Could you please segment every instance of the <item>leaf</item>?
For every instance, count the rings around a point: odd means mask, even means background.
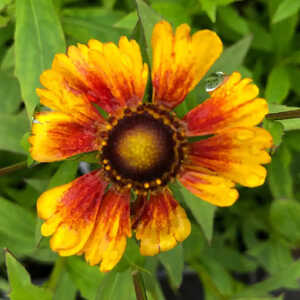
[[[265,296],[269,292],[281,288],[288,286],[291,281],[297,281],[300,277],[300,260],[298,260],[288,265],[287,265],[285,269],[272,276],[261,282],[254,284],[235,295],[232,299],[237,300],[243,297],[254,297]]]
[[[164,1],[156,1],[152,3],[152,7],[157,13],[170,22],[176,27],[184,23],[190,24],[192,23],[191,18],[184,6],[183,4],[175,2],[172,0],[166,0]]]
[[[272,19],[272,23],[276,23],[285,19],[295,14],[299,11],[300,7],[300,3],[299,1],[291,0],[283,0],[278,7]]]
[[[270,220],[272,225],[275,230],[281,234],[296,246],[300,245],[300,205],[298,202],[291,200],[276,200],[271,204],[270,215]]]
[[[199,0],[202,6],[202,8],[206,13],[212,22],[215,23],[216,19],[216,15],[217,7],[219,6],[226,5],[230,3],[236,1],[234,0]]]
[[[133,11],[121,19],[113,25],[114,27],[121,28],[125,28],[131,31],[133,31],[133,30],[136,25],[138,20],[138,16],[136,11]]]
[[[91,39],[97,39],[103,42],[117,42],[122,34],[128,34],[127,30],[105,25],[107,24],[99,24],[92,22],[87,18],[86,19],[74,17],[65,16],[62,21],[64,30],[66,34],[73,38],[73,42],[77,42],[86,43]]]
[[[20,88],[17,79],[10,75],[9,75],[5,72],[0,71],[0,94],[1,112],[4,113],[10,114],[11,113],[16,113],[20,106],[21,102]]]
[[[162,291],[158,280],[156,275],[157,269],[159,263],[157,255],[152,257],[147,257],[145,260],[144,268],[148,271],[147,272],[143,272],[142,274],[144,281],[145,286],[147,295],[148,296],[148,300],[164,300],[165,298]]]
[[[265,241],[261,241],[256,245],[247,251],[247,255],[249,255],[252,259],[257,261],[261,267],[263,267],[269,274],[273,275],[285,270],[286,266],[292,263],[293,259],[289,248],[285,245],[277,238],[270,238]],[[292,288],[295,282],[291,281],[288,286]]]
[[[39,100],[35,90],[39,85],[39,77],[42,71],[50,67],[55,54],[59,52],[64,52],[65,48],[65,42],[63,32],[57,15],[52,2],[48,0],[16,0],[16,21],[15,42],[16,68],[15,72],[20,83],[22,96],[24,101],[29,119],[30,119]]]
[[[146,50],[148,57],[148,61],[151,62],[152,60],[151,38],[154,25],[162,19],[155,11],[144,2],[144,0],[136,0],[137,10],[139,19],[141,23],[146,43]]]
[[[67,258],[67,270],[70,277],[76,286],[80,291],[81,295],[89,300],[94,300],[96,296],[98,287],[105,276],[104,274],[100,272],[99,267],[95,266],[89,266],[86,261],[81,258],[75,256]]]
[[[26,116],[24,112],[14,115],[4,114],[0,113],[0,149],[3,150],[19,153],[25,153],[24,149],[21,146],[20,142],[25,132],[29,130],[29,124]]]
[[[284,127],[284,131],[295,130],[300,129],[300,118],[293,118],[295,119],[278,120],[283,126]],[[273,104],[269,104],[269,113],[275,113],[289,111],[296,110],[300,109],[299,107],[293,107],[282,105]]]
[[[72,281],[69,274],[66,272],[65,271],[62,275],[62,276],[58,282],[53,299],[54,300],[66,300],[66,299],[70,300],[74,300],[76,299],[76,295],[77,289],[73,282]]]
[[[63,10],[62,13],[62,18],[69,17],[73,19],[77,19],[86,21],[92,24],[101,26],[104,25],[108,26],[112,26],[117,22],[124,16],[124,12],[104,8],[89,7],[85,8],[68,8]]]
[[[50,291],[40,287],[38,287],[32,284],[29,275],[23,266],[7,251],[6,251],[5,255],[6,259],[6,263],[9,281],[11,288],[10,299],[13,300],[52,300],[52,294]]]
[[[282,137],[284,133],[284,128],[282,124],[280,122],[266,119],[263,122],[263,126],[266,130],[270,132],[273,138],[273,142],[275,147],[277,147],[280,145],[282,141]]]
[[[205,236],[209,242],[211,241],[213,232],[213,220],[216,207],[202,200],[198,197],[193,194],[189,191],[182,185],[178,182],[170,187],[174,193],[176,199],[181,199],[181,201],[186,203],[198,223],[201,227],[203,231]]]
[[[291,174],[290,167],[292,157],[290,151],[286,145],[283,142],[272,158],[272,161],[268,168],[269,183],[270,189],[275,199],[293,199],[294,195],[293,194],[293,179]]]
[[[275,66],[268,77],[265,93],[265,96],[268,102],[271,103],[275,103],[279,104],[283,102],[286,98],[289,92],[291,83],[290,85],[289,75],[288,71],[285,66]]]
[[[245,18],[241,17],[238,12],[236,8],[233,6],[227,6],[225,7],[221,7],[219,10],[219,17],[221,21],[223,21],[226,26],[234,32],[235,32],[243,36],[249,34],[249,28]]]
[[[218,60],[215,63],[210,70],[209,73],[213,73],[216,72],[221,71],[225,73],[230,74],[235,71],[240,66],[241,66],[247,53],[250,48],[253,37],[250,35],[248,35],[237,42],[233,45],[225,49],[225,50]]]
[[[294,15],[278,23],[274,24],[271,25],[271,33],[273,45],[273,50],[278,56],[285,57],[291,52],[291,46],[294,35],[297,28],[298,20],[298,15]]]
[[[178,289],[182,283],[182,279],[184,266],[183,249],[181,243],[174,248],[173,249],[159,254],[159,259],[165,268],[169,277],[171,285],[174,289]]]
[[[123,300],[136,300],[136,298],[130,270],[128,270],[122,273],[117,273],[113,271],[107,274],[101,283],[99,288],[97,292],[96,300],[110,300],[114,299]]]
[[[54,187],[68,183],[74,179],[76,175],[79,163],[80,162],[76,161],[67,160],[63,162],[62,162],[60,166],[54,175],[51,179],[47,188],[48,189],[54,188]]]
[[[0,246],[10,248],[15,252],[19,254],[25,254],[31,253],[34,249],[34,238],[35,218],[33,214],[24,208],[1,197],[0,198]]]

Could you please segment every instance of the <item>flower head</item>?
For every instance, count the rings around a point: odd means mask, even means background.
[[[80,153],[99,151],[99,169],[80,177],[68,184],[51,189],[42,194],[37,203],[38,215],[43,219],[42,232],[43,236],[52,236],[50,243],[52,249],[63,256],[82,254],[91,265],[100,264],[100,271],[109,271],[118,263],[126,247],[126,241],[134,229],[136,239],[140,241],[140,250],[143,255],[152,255],[171,249],[189,235],[191,226],[184,210],[173,197],[168,185],[175,178],[190,191],[204,200],[218,206],[230,206],[239,198],[235,183],[253,188],[264,183],[266,171],[261,165],[271,162],[266,150],[272,146],[272,138],[266,130],[254,126],[262,121],[268,110],[266,100],[257,97],[259,89],[248,79],[241,79],[241,75],[236,72],[226,78],[222,84],[210,93],[210,98],[194,108],[181,119],[172,111],[198,83],[222,52],[222,42],[213,31],[201,30],[190,36],[190,28],[185,24],[178,27],[174,34],[170,24],[162,20],[154,28],[152,36],[153,61],[152,66],[152,103],[143,101],[148,75],[148,66],[143,64],[139,46],[134,40],[129,41],[126,37],[121,37],[118,45],[91,40],[87,45],[70,46],[67,53],[56,55],[51,68],[41,75],[41,82],[45,88],[37,90],[41,103],[53,110],[36,114],[30,139],[32,157],[39,162],[58,161]],[[188,138],[195,136],[210,136],[195,142],[189,142]],[[108,113],[108,119],[101,116],[96,105]],[[131,190],[136,194],[136,200],[131,200]]]

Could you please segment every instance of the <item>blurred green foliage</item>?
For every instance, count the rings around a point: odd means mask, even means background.
[[[126,300],[135,299],[131,271],[138,271],[142,274],[149,300],[164,299],[156,274],[158,266],[162,266],[167,274],[172,289],[178,289],[182,281],[183,270],[193,270],[202,282],[207,300],[256,300],[283,299],[283,296],[274,297],[269,292],[283,288],[292,289],[299,288],[300,268],[299,254],[300,238],[300,120],[265,121],[264,126],[272,133],[275,143],[272,162],[268,167],[268,180],[264,186],[254,189],[240,188],[240,200],[231,208],[216,208],[197,199],[174,183],[172,190],[188,212],[193,224],[191,236],[175,249],[151,258],[141,258],[134,240],[129,241],[125,255],[114,271],[102,275],[96,267],[89,267],[81,257],[60,258],[49,249],[48,240],[40,235],[41,221],[36,217],[35,206],[37,197],[48,188],[68,182],[77,176],[79,160],[94,162],[93,157],[88,155],[79,156],[61,163],[38,164],[29,159],[27,138],[34,111],[40,108],[35,90],[39,85],[39,74],[50,66],[55,53],[64,52],[67,44],[85,43],[91,38],[116,42],[124,34],[135,38],[141,44],[145,61],[151,61],[150,39],[153,26],[162,17],[176,26],[182,23],[189,23],[194,31],[207,27],[216,31],[224,42],[225,50],[210,72],[222,71],[228,73],[238,69],[244,76],[250,76],[260,88],[260,94],[268,100],[271,112],[285,111],[300,107],[300,43],[299,18],[300,0],[150,0],[146,1],[140,0],[0,0],[0,169],[27,159],[29,167],[0,177],[0,246],[6,249],[0,257],[0,262],[7,272],[1,271],[0,289],[4,294],[9,293],[12,300],[75,299],[77,291],[86,299],[113,299]],[[207,97],[203,80],[175,111],[181,116]],[[23,261],[25,266],[38,265],[38,278],[32,278],[19,261]],[[33,285],[32,280],[40,282],[41,286]],[[49,266],[55,265],[49,273]]]

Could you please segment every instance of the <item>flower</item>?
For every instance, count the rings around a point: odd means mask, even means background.
[[[49,190],[42,194],[38,200],[37,207],[39,217],[44,220],[41,230],[44,236],[51,236],[50,247],[63,256],[83,254],[90,265],[100,264],[100,271],[109,271],[118,263],[126,247],[126,241],[134,228],[136,238],[140,243],[141,255],[154,255],[172,248],[190,234],[191,226],[184,210],[173,197],[167,184],[175,178],[190,191],[204,200],[218,206],[230,206],[238,199],[238,192],[235,188],[235,182],[251,188],[265,183],[266,169],[260,165],[270,163],[270,157],[266,150],[272,146],[272,138],[266,130],[254,126],[262,121],[268,110],[266,100],[257,97],[259,89],[248,79],[241,79],[241,75],[236,72],[226,78],[222,84],[210,93],[210,98],[197,106],[180,119],[172,111],[198,83],[222,52],[222,42],[213,31],[201,30],[190,36],[190,27],[185,24],[179,26],[174,34],[171,25],[164,20],[155,25],[152,36],[153,61],[152,66],[152,103],[143,101],[148,75],[148,66],[143,64],[139,46],[134,40],[129,41],[125,36],[121,37],[118,45],[90,40],[88,46],[80,44],[68,48],[67,54],[57,54],[50,69],[41,74],[41,82],[46,89],[37,89],[41,103],[53,110],[36,114],[30,139],[32,157],[39,162],[59,161],[80,153],[99,151],[101,168],[84,175],[69,183]],[[198,142],[189,142],[188,137],[206,136]],[[109,115],[105,119],[99,112],[97,105]],[[136,200],[131,199],[132,190],[136,196]]]

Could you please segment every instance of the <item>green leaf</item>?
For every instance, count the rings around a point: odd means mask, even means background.
[[[86,261],[83,260],[82,257],[76,257],[75,256],[67,258],[67,270],[71,279],[80,291],[81,295],[89,300],[94,300],[96,296],[98,287],[105,276],[103,273],[101,273],[98,266],[89,266]]]
[[[25,254],[31,253],[34,249],[35,244],[34,243],[35,218],[33,214],[24,208],[16,204],[5,199],[0,197],[0,247],[6,247],[10,249],[19,254]]]
[[[64,272],[61,277],[56,288],[53,300],[66,300],[66,299],[70,300],[74,300],[76,299],[76,295],[77,289],[73,282],[72,281],[69,274],[66,272]]]
[[[165,268],[169,277],[171,285],[174,289],[178,289],[180,286],[182,282],[182,275],[184,267],[183,249],[181,243],[174,248],[173,249],[159,254],[159,259]]]
[[[59,52],[64,52],[65,48],[65,42],[63,32],[57,15],[52,2],[48,0],[16,0],[16,28],[15,37],[16,75],[20,83],[22,96],[26,106],[28,117],[30,119],[39,100],[35,90],[39,85],[39,77],[42,71],[50,67],[55,54]]]
[[[273,51],[280,56],[284,57],[285,58],[291,51],[291,44],[297,27],[298,21],[298,15],[294,15],[294,16],[288,18],[278,23],[274,24],[272,24],[271,28],[271,32],[273,47]]]
[[[237,300],[243,297],[254,297],[265,296],[269,292],[277,289],[282,288],[289,286],[290,282],[298,280],[300,276],[300,261],[298,260],[286,266],[286,268],[280,272],[277,273],[263,281],[252,285],[244,290],[235,295],[232,299]]]
[[[228,6],[224,7],[220,7],[218,14],[221,21],[223,21],[226,26],[234,32],[235,32],[243,36],[249,34],[249,28],[246,19],[240,16],[237,10],[234,6]]]
[[[21,102],[21,97],[19,85],[17,79],[10,75],[5,72],[0,71],[0,94],[1,112],[4,113],[8,113],[8,114],[17,112],[20,106]]]
[[[280,145],[282,141],[282,137],[284,133],[284,128],[282,124],[280,122],[266,119],[263,122],[263,127],[270,132],[273,138],[273,142],[276,147]]]
[[[0,113],[0,149],[3,150],[19,153],[25,153],[24,149],[21,146],[20,142],[25,132],[29,130],[29,124],[26,116],[24,112],[14,115],[4,114]]]
[[[113,271],[107,274],[101,283],[99,288],[97,292],[96,300],[110,300],[114,299],[123,300],[136,300],[136,298],[130,270],[128,270],[122,273],[117,273]]]
[[[296,0],[283,0],[278,7],[272,19],[272,22],[275,23],[283,20],[295,14],[299,11],[300,7],[300,2]]]
[[[122,34],[128,34],[128,32],[124,29],[117,28],[103,24],[99,24],[92,22],[87,18],[86,19],[74,17],[66,16],[62,20],[65,33],[73,38],[72,42],[76,42],[87,43],[91,39],[97,39],[103,42],[117,42]]]
[[[250,48],[253,37],[250,35],[243,38],[233,45],[225,49],[223,53],[220,57],[215,63],[209,71],[209,73],[218,72],[216,71],[221,71],[225,73],[230,74],[235,71],[240,66],[241,66],[247,53]]]
[[[73,19],[83,20],[88,22],[92,24],[101,26],[104,25],[108,26],[112,26],[117,22],[124,16],[124,12],[109,9],[92,7],[89,7],[85,8],[72,8],[64,9],[62,12],[62,18],[69,17]]]
[[[145,257],[140,254],[139,247],[135,239],[129,238],[131,239],[127,239],[127,242],[126,249],[122,258],[115,268],[118,272],[122,272],[128,269],[129,268],[138,269],[142,270],[145,258]]]
[[[189,262],[198,259],[198,258],[201,254],[207,243],[207,242],[202,231],[201,230],[198,225],[194,225],[192,222],[191,234],[187,237],[187,239],[182,242],[184,253],[184,260]]]
[[[294,130],[300,129],[300,118],[296,118],[294,119],[278,120],[283,126],[285,131]],[[300,108],[298,107],[293,107],[282,105],[273,104],[269,104],[269,112],[271,113],[275,113],[287,111],[297,110]]]
[[[51,300],[53,295],[50,291],[36,286],[31,283],[30,277],[25,268],[6,250],[6,263],[9,281],[11,288],[10,299],[13,300]]]
[[[248,27],[250,28],[250,32],[252,33],[253,37],[253,41],[251,46],[252,48],[268,52],[273,51],[273,47],[271,34],[266,30],[266,28],[259,23],[249,20],[247,20]]]
[[[290,88],[290,83],[289,74],[287,68],[284,66],[277,66],[272,69],[272,70],[269,76],[268,77],[267,84],[265,92],[265,96],[268,102],[271,103],[275,103],[279,104],[283,102],[286,98],[289,92]]]
[[[146,50],[148,57],[148,61],[151,62],[152,60],[151,38],[154,25],[162,19],[155,11],[144,2],[144,0],[136,0],[137,10],[139,19],[141,23],[146,43]]]
[[[138,16],[136,11],[133,11],[124,17],[114,24],[114,27],[121,28],[125,28],[131,31],[133,31],[133,30],[136,25],[138,20]]]
[[[74,179],[76,175],[79,163],[80,162],[76,161],[67,160],[63,162],[62,163],[54,175],[51,179],[47,188],[48,189],[54,188],[54,187],[68,183]]]
[[[291,174],[290,167],[292,157],[290,151],[286,145],[283,142],[281,145],[273,156],[272,161],[268,168],[269,183],[270,189],[275,199],[293,199],[293,179]]]
[[[152,5],[152,8],[165,19],[172,23],[175,27],[176,27],[183,23],[191,24],[191,18],[184,6],[183,4],[176,2],[172,0],[166,0],[164,1],[154,1]]]
[[[266,241],[260,242],[249,250],[247,253],[251,258],[256,260],[262,268],[263,267],[269,274],[273,275],[285,270],[286,266],[292,263],[293,259],[289,248],[285,245],[277,238],[271,238]],[[290,287],[293,287],[294,281],[289,282]]]
[[[190,209],[197,222],[198,222],[202,229],[206,238],[210,242],[212,238],[213,230],[213,220],[216,207],[202,200],[198,197],[193,194],[189,191],[182,185],[179,183],[177,183],[171,186],[173,191],[176,199],[182,199]]]
[[[298,202],[291,200],[277,200],[272,203],[270,211],[270,220],[273,228],[296,246],[300,245],[300,205]]]
[[[219,6],[223,6],[235,1],[236,0],[199,0],[202,6],[203,11],[205,11],[208,16],[213,23],[215,23],[216,19],[216,14],[218,5]]]

